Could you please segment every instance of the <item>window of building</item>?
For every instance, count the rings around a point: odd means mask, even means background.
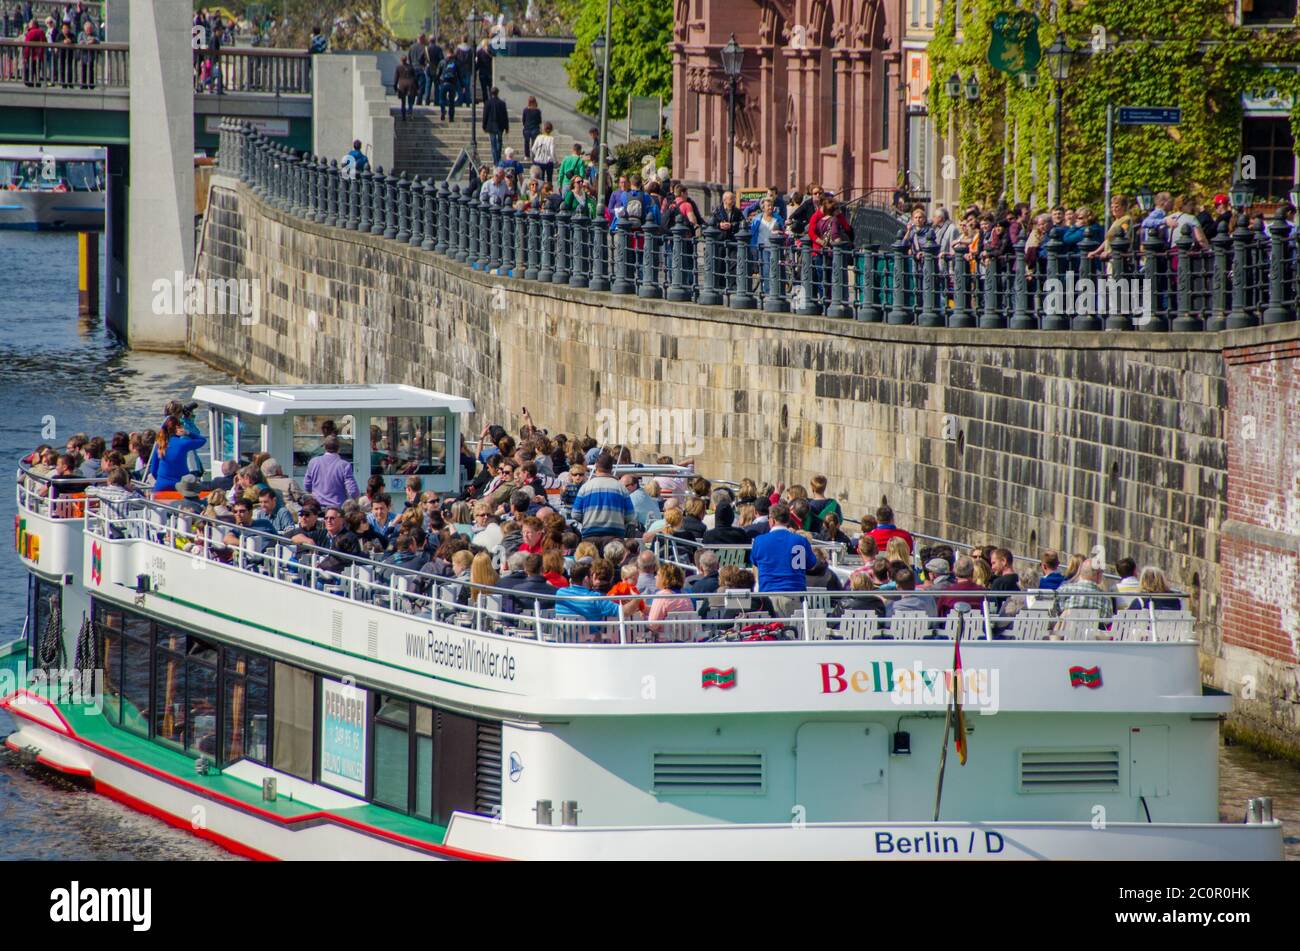
[[[369,471],[386,475],[411,475],[446,474],[446,416],[391,416],[372,418],[370,428],[371,461]]]
[[[303,476],[311,459],[323,454],[324,428],[329,423],[336,429],[340,444],[339,455],[351,464],[354,457],[354,421],[352,416],[294,415],[293,420],[293,477]]]
[[[916,27],[920,25],[921,8],[922,0],[911,0],[910,5],[910,25]]]
[[[887,64],[882,63],[880,86],[880,126],[881,132],[879,150],[887,150],[889,146],[889,122],[890,118],[889,87]]]
[[[1288,117],[1246,116],[1243,120],[1243,139],[1242,154],[1252,156],[1256,164],[1256,177],[1254,183],[1254,199],[1259,200],[1284,199],[1296,181],[1295,144]]]
[[[272,768],[311,781],[313,777],[315,710],[314,676],[311,672],[277,662],[274,666],[273,689]]]
[[[930,123],[927,115],[912,114],[908,116],[909,130],[908,134],[909,144],[908,169],[910,182],[919,182],[921,187],[929,192],[932,188],[930,153]]]
[[[1276,26],[1289,25],[1295,20],[1297,13],[1297,0],[1239,0],[1240,12],[1240,22],[1245,26],[1272,25]]]
[[[925,0],[925,27],[932,29],[935,21],[935,0]]]
[[[824,85],[821,97],[821,122],[824,133],[823,146],[834,146],[837,141],[837,112],[838,84],[831,46],[823,47],[819,72]]]

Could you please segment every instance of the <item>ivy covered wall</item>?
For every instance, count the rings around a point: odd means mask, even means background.
[[[1104,196],[1106,105],[1181,106],[1180,126],[1114,127],[1113,188],[1131,195],[1140,185],[1206,199],[1229,188],[1242,147],[1240,93],[1271,88],[1292,100],[1291,131],[1300,130],[1300,117],[1294,109],[1300,94],[1300,28],[1248,28],[1235,25],[1233,0],[1061,0],[1058,24],[1049,21],[1049,3],[1028,0],[1020,5],[1040,15],[1039,44],[1045,52],[1062,29],[1075,53],[1064,89],[1062,197],[1069,204],[1089,203],[1098,209]],[[1038,87],[1025,90],[1018,78],[993,69],[986,59],[994,15],[1014,9],[1013,0],[960,0],[962,34],[958,40],[954,28],[957,0],[944,3],[928,49],[930,61],[929,109],[938,130],[947,134],[952,104],[943,87],[953,71],[965,79],[975,70],[981,87],[979,100],[957,102],[958,168],[962,203],[994,204],[1003,190],[1003,138],[1018,129],[1019,145],[1007,170],[1008,202],[1012,201],[1011,184],[1018,173],[1022,201],[1033,190],[1040,206],[1046,202],[1054,144],[1053,87],[1046,59],[1038,65]],[[1091,52],[1095,24],[1105,28],[1108,43],[1105,52]],[[1029,185],[1036,157],[1037,185]]]

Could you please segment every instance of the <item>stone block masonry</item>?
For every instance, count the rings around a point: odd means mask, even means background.
[[[493,420],[516,429],[521,405],[550,430],[594,434],[600,410],[683,411],[702,426],[698,469],[706,475],[803,483],[822,472],[851,519],[888,500],[905,526],[964,543],[994,541],[1035,557],[1044,547],[1087,554],[1098,544],[1111,564],[1121,554],[1164,568],[1175,584],[1193,595],[1207,678],[1240,696],[1243,676],[1253,676],[1254,694],[1239,704],[1253,725],[1300,747],[1300,723],[1284,686],[1296,677],[1295,520],[1300,509],[1295,483],[1260,474],[1283,455],[1291,481],[1299,418],[1294,397],[1282,407],[1282,379],[1294,388],[1296,323],[1222,334],[1066,333],[924,329],[642,300],[492,276],[380,238],[302,222],[270,207],[229,178],[216,178],[205,225],[199,277],[251,279],[261,286],[259,323],[205,316],[191,319],[188,344],[194,355],[250,380],[296,382],[402,382],[469,396],[478,408],[476,427]],[[1255,462],[1238,452],[1241,406],[1257,405]],[[682,446],[666,442],[633,445],[634,452],[682,455]],[[1252,579],[1253,601],[1230,586],[1249,574]],[[646,438],[674,438],[659,428]]]

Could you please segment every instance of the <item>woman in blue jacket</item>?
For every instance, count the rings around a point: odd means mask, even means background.
[[[189,467],[189,454],[205,445],[206,439],[200,435],[192,418],[180,422],[174,417],[168,417],[164,422],[155,441],[155,451],[149,465],[148,474],[154,477],[153,487],[155,491],[174,491],[177,482],[191,471]]]
[[[763,283],[763,290],[766,294],[774,289],[770,281],[770,266],[773,256],[771,237],[775,232],[778,236],[783,232],[784,221],[780,213],[776,210],[775,201],[771,196],[763,197],[760,211],[753,216],[750,226],[751,261],[756,260],[760,263]]]

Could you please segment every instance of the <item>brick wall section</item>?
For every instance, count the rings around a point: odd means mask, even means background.
[[[897,327],[650,301],[492,277],[392,242],[290,220],[226,179],[212,194],[200,260],[200,275],[263,281],[259,321],[251,328],[232,318],[193,318],[188,342],[193,353],[249,379],[294,382],[404,382],[471,397],[479,419],[517,426],[520,405],[553,431],[596,432],[596,412],[620,407],[687,410],[703,423],[699,470],[719,478],[765,477],[793,484],[823,472],[853,518],[888,498],[906,527],[961,541],[997,541],[1036,555],[1042,547],[1082,552],[1102,543],[1111,562],[1122,552],[1165,569],[1174,583],[1194,593],[1208,676],[1219,679],[1221,560],[1229,566],[1234,593],[1254,584],[1255,602],[1233,601],[1228,640],[1250,650],[1247,661],[1293,656],[1295,600],[1282,598],[1285,556],[1236,537],[1225,558],[1223,527],[1230,509],[1282,532],[1300,516],[1298,493],[1278,475],[1280,458],[1291,480],[1298,422],[1295,394],[1284,401],[1280,386],[1296,387],[1295,359],[1241,360],[1226,377],[1222,335],[989,332]],[[1234,406],[1258,402],[1259,431],[1288,422],[1243,456],[1237,422],[1226,421],[1231,389]],[[1234,333],[1232,341],[1263,345],[1298,336],[1294,324]],[[634,450],[681,456],[681,445],[635,445]],[[945,416],[954,417],[953,439],[943,439]]]
[[[1227,541],[1223,556],[1225,643],[1243,646],[1289,664],[1300,661],[1300,343],[1289,341],[1225,350],[1230,419],[1228,447],[1229,469],[1234,475],[1228,491],[1228,518],[1244,528]],[[1246,526],[1263,532],[1248,533]]]

